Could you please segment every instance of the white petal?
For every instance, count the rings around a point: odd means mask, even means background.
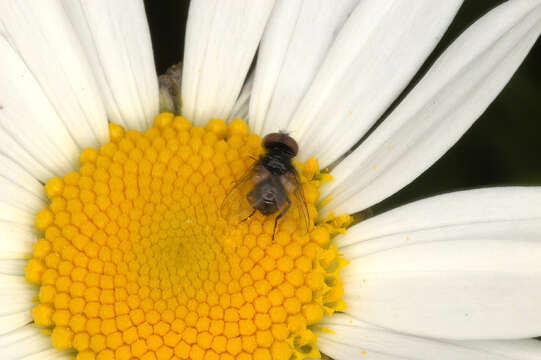
[[[523,339],[521,340],[512,340],[490,341],[454,341],[449,343],[451,343],[466,347],[480,351],[485,351],[491,354],[496,354],[504,356],[509,359],[536,360],[541,358],[541,341],[530,339]]]
[[[462,2],[458,0],[438,2],[426,0],[412,2],[397,0],[385,1],[377,0],[361,1],[338,36],[306,96],[303,100],[288,127],[296,136],[302,150],[301,161],[314,155],[324,168],[351,148],[375,122],[402,91],[436,45],[452,20]]]
[[[25,272],[25,267],[28,262],[28,259],[0,259],[0,274],[23,276],[24,276]]]
[[[479,239],[501,239],[517,237],[524,239],[535,239],[541,228],[541,187],[500,187],[456,192],[432,197],[405,205],[361,222],[349,228],[346,234],[335,238],[341,250],[348,254],[348,258],[364,256],[377,252],[421,242],[446,239],[474,238]]]
[[[35,221],[35,216],[38,211],[46,206],[44,193],[42,185],[33,177],[27,173],[24,169],[0,153],[0,220],[12,221],[32,225]]]
[[[150,36],[143,1],[125,0],[63,0],[63,4],[82,43],[98,83],[108,116],[109,120],[131,129],[146,130],[151,124],[154,117],[159,111],[159,103],[158,80],[156,74]]]
[[[15,276],[0,274],[0,316],[5,316],[25,311],[29,311],[34,305],[32,301],[34,297],[38,295],[38,291],[37,287],[26,282],[24,276]]]
[[[537,336],[541,334],[541,314],[536,308],[541,299],[541,192],[540,187],[478,190],[445,195],[411,204],[374,218],[358,225],[342,239],[345,246],[340,249],[351,262],[343,273],[348,315],[395,330],[418,335],[454,339],[511,339]],[[359,235],[364,227],[367,235]]]
[[[35,199],[30,196],[25,192],[18,189],[14,189],[18,192],[14,193],[9,191],[9,187],[4,187],[0,192],[0,220],[29,225],[33,225],[35,222],[35,217],[38,210],[46,206],[36,207],[37,211],[34,212],[23,209],[16,205],[28,205],[34,203]],[[3,182],[0,177],[0,185],[1,187]],[[20,200],[24,203],[15,203]],[[8,189],[6,192],[2,190]]]
[[[468,342],[462,341],[450,342],[407,335],[376,327],[342,314],[338,314],[329,319],[324,319],[320,326],[327,328],[332,332],[322,332],[318,338],[318,345],[321,351],[336,360],[363,359],[374,360],[384,359],[447,360],[486,360],[537,359],[541,352],[541,342],[533,340],[503,341]],[[476,345],[481,342],[484,346]]]
[[[46,200],[45,194],[43,190],[43,186],[37,179],[32,176],[20,166],[15,162],[8,158],[2,154],[0,154],[0,176],[11,182],[15,183],[23,189],[41,199]]]
[[[0,151],[16,160],[16,162],[35,178],[42,182],[45,182],[53,176],[53,172],[46,168],[44,164],[39,161],[44,159],[38,160],[34,159],[31,153],[25,149],[25,147],[20,144],[0,127]],[[22,105],[25,101],[17,101]],[[0,119],[3,117],[0,111]],[[0,43],[3,41],[0,37]],[[0,93],[2,90],[0,87]]]
[[[46,203],[41,196],[39,197],[23,188],[19,184],[4,177],[5,172],[0,173],[0,220],[11,221],[31,225],[35,224],[35,217],[38,211],[47,206]]]
[[[39,328],[32,324],[30,324],[4,335],[0,335],[0,359],[18,359],[44,351],[52,348],[50,336],[41,333]]]
[[[254,89],[250,106],[250,114],[251,124],[255,132],[263,134],[286,128],[293,113],[312,81],[327,52],[328,48],[347,17],[359,0],[328,1],[324,0],[279,0],[274,8],[266,28],[258,54]]]
[[[0,220],[0,259],[21,259],[27,257],[32,251],[32,244],[39,239],[38,231],[34,226]]]
[[[90,66],[63,8],[59,1],[36,2],[27,0],[8,0],[0,3],[0,20],[4,26],[4,34],[23,59],[69,132],[81,149],[88,147],[96,147],[108,140],[107,119]],[[32,103],[32,98],[28,98],[29,107]]]
[[[72,359],[76,355],[72,352],[53,348],[52,349],[44,350],[34,354],[22,357],[21,360],[68,360]]]
[[[30,311],[22,311],[24,312],[11,313],[6,315],[0,316],[0,335],[3,335],[19,328],[28,324],[32,323],[32,316]]]
[[[78,148],[64,125],[31,72],[17,53],[4,37],[0,36],[0,77],[2,81],[0,85],[0,152],[4,154],[27,170],[31,175],[43,182],[47,180],[55,174],[65,173],[73,169],[77,164]]]
[[[245,83],[239,96],[235,103],[227,120],[229,122],[237,118],[242,118],[245,122],[248,118],[249,105],[251,96],[254,78],[253,74],[248,76],[248,78]]]
[[[454,339],[516,339],[541,335],[537,306],[541,298],[541,282],[538,269],[532,270],[531,257],[529,267],[507,272],[503,268],[517,265],[512,261],[505,262],[501,259],[506,255],[527,258],[529,251],[533,251],[539,260],[539,250],[526,241],[487,241],[472,242],[464,241],[454,241],[415,245],[395,251],[391,250],[354,260],[344,274],[345,301],[348,305],[347,313],[360,319],[402,332],[421,336]],[[454,267],[446,261],[437,267],[432,261],[424,264],[427,257],[442,262],[446,259],[457,262]],[[410,262],[404,265],[404,257],[413,262],[418,261],[423,263],[423,267],[410,266]],[[481,262],[480,266],[467,266],[475,262]],[[496,258],[485,262],[483,256]],[[465,252],[469,253],[465,260],[460,257]],[[396,262],[396,267],[387,266],[392,262]]]
[[[322,190],[322,196],[333,195],[333,201],[322,210],[324,215],[330,208],[339,213],[362,210],[384,199],[412,181],[429,167],[455,143],[492,101],[507,82],[526,55],[541,31],[541,2],[537,0],[517,0],[504,3],[484,16],[463,33],[444,53],[420,82],[384,122],[368,138],[365,142],[333,170],[334,182]]]
[[[205,123],[212,118],[228,118],[240,91],[261,37],[265,25],[274,4],[274,0],[253,1],[249,0],[231,0],[227,1],[209,0],[191,1],[186,31],[182,85],[182,113],[194,123],[200,125]]]

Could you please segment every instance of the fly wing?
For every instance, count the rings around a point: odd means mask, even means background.
[[[257,163],[249,169],[233,187],[226,196],[221,206],[220,212],[223,219],[234,224],[238,224],[250,216],[254,212],[254,208],[248,198],[248,196],[255,186],[258,183],[268,176],[268,171],[263,167]]]
[[[283,174],[281,178],[282,183],[288,194],[290,202],[289,208],[283,216],[285,225],[293,232],[301,236],[306,234],[310,227],[310,221],[309,214],[304,195],[303,188],[296,170]],[[286,203],[281,211],[285,210]]]

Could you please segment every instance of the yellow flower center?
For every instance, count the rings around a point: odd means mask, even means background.
[[[287,360],[320,357],[316,344],[317,334],[314,326],[326,315],[345,308],[339,270],[347,263],[331,242],[332,235],[347,228],[351,220],[349,216],[330,218],[315,224],[307,235],[299,236],[279,225],[273,242],[274,216],[256,215],[235,227],[220,217],[220,205],[229,190],[263,152],[260,137],[250,133],[247,125],[238,118],[227,126],[223,120],[212,120],[204,127],[191,126],[187,119],[167,113],[156,116],[154,127],[142,133],[110,124],[111,141],[98,150],[89,148],[80,155],[80,170],[49,181],[44,187],[51,204],[37,214],[36,225],[43,235],[35,244],[33,254],[26,267],[26,280],[39,286],[39,303],[31,310],[35,323],[50,332],[54,347],[61,349],[77,349],[77,360],[98,359],[279,359]],[[317,217],[318,186],[331,177],[319,171],[316,161],[312,159],[305,165],[298,165],[312,224]]]

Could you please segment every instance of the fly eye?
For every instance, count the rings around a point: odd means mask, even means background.
[[[263,144],[266,148],[270,143],[282,142],[283,133],[271,133],[269,134],[267,134],[263,139]]]
[[[291,137],[287,135],[285,135],[285,137],[283,140],[284,143],[292,150],[293,156],[296,156],[298,152],[298,145],[296,141]]]
[[[263,142],[264,147],[268,149],[272,143],[285,145],[291,152],[293,156],[297,155],[298,151],[298,146],[295,140],[286,133],[270,133],[264,137]]]

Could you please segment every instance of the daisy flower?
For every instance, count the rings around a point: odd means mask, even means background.
[[[455,40],[395,108],[390,108],[439,41],[462,3],[458,0],[378,0],[310,1],[274,0],[191,1],[182,68],[174,69],[158,84],[144,6],[136,0],[4,0],[0,2],[0,274],[0,359],[279,359],[541,359],[541,313],[536,309],[541,300],[541,189],[537,187],[488,188],[445,194],[414,202],[365,220],[357,215],[395,193],[424,172],[461,137],[507,83],[541,33],[541,0],[509,0],[486,14]],[[261,136],[281,129],[288,131],[299,142],[298,169],[310,221],[309,234],[299,234],[280,222],[274,234],[274,216],[256,215],[239,223],[228,222],[219,214],[223,198],[263,152]]]

